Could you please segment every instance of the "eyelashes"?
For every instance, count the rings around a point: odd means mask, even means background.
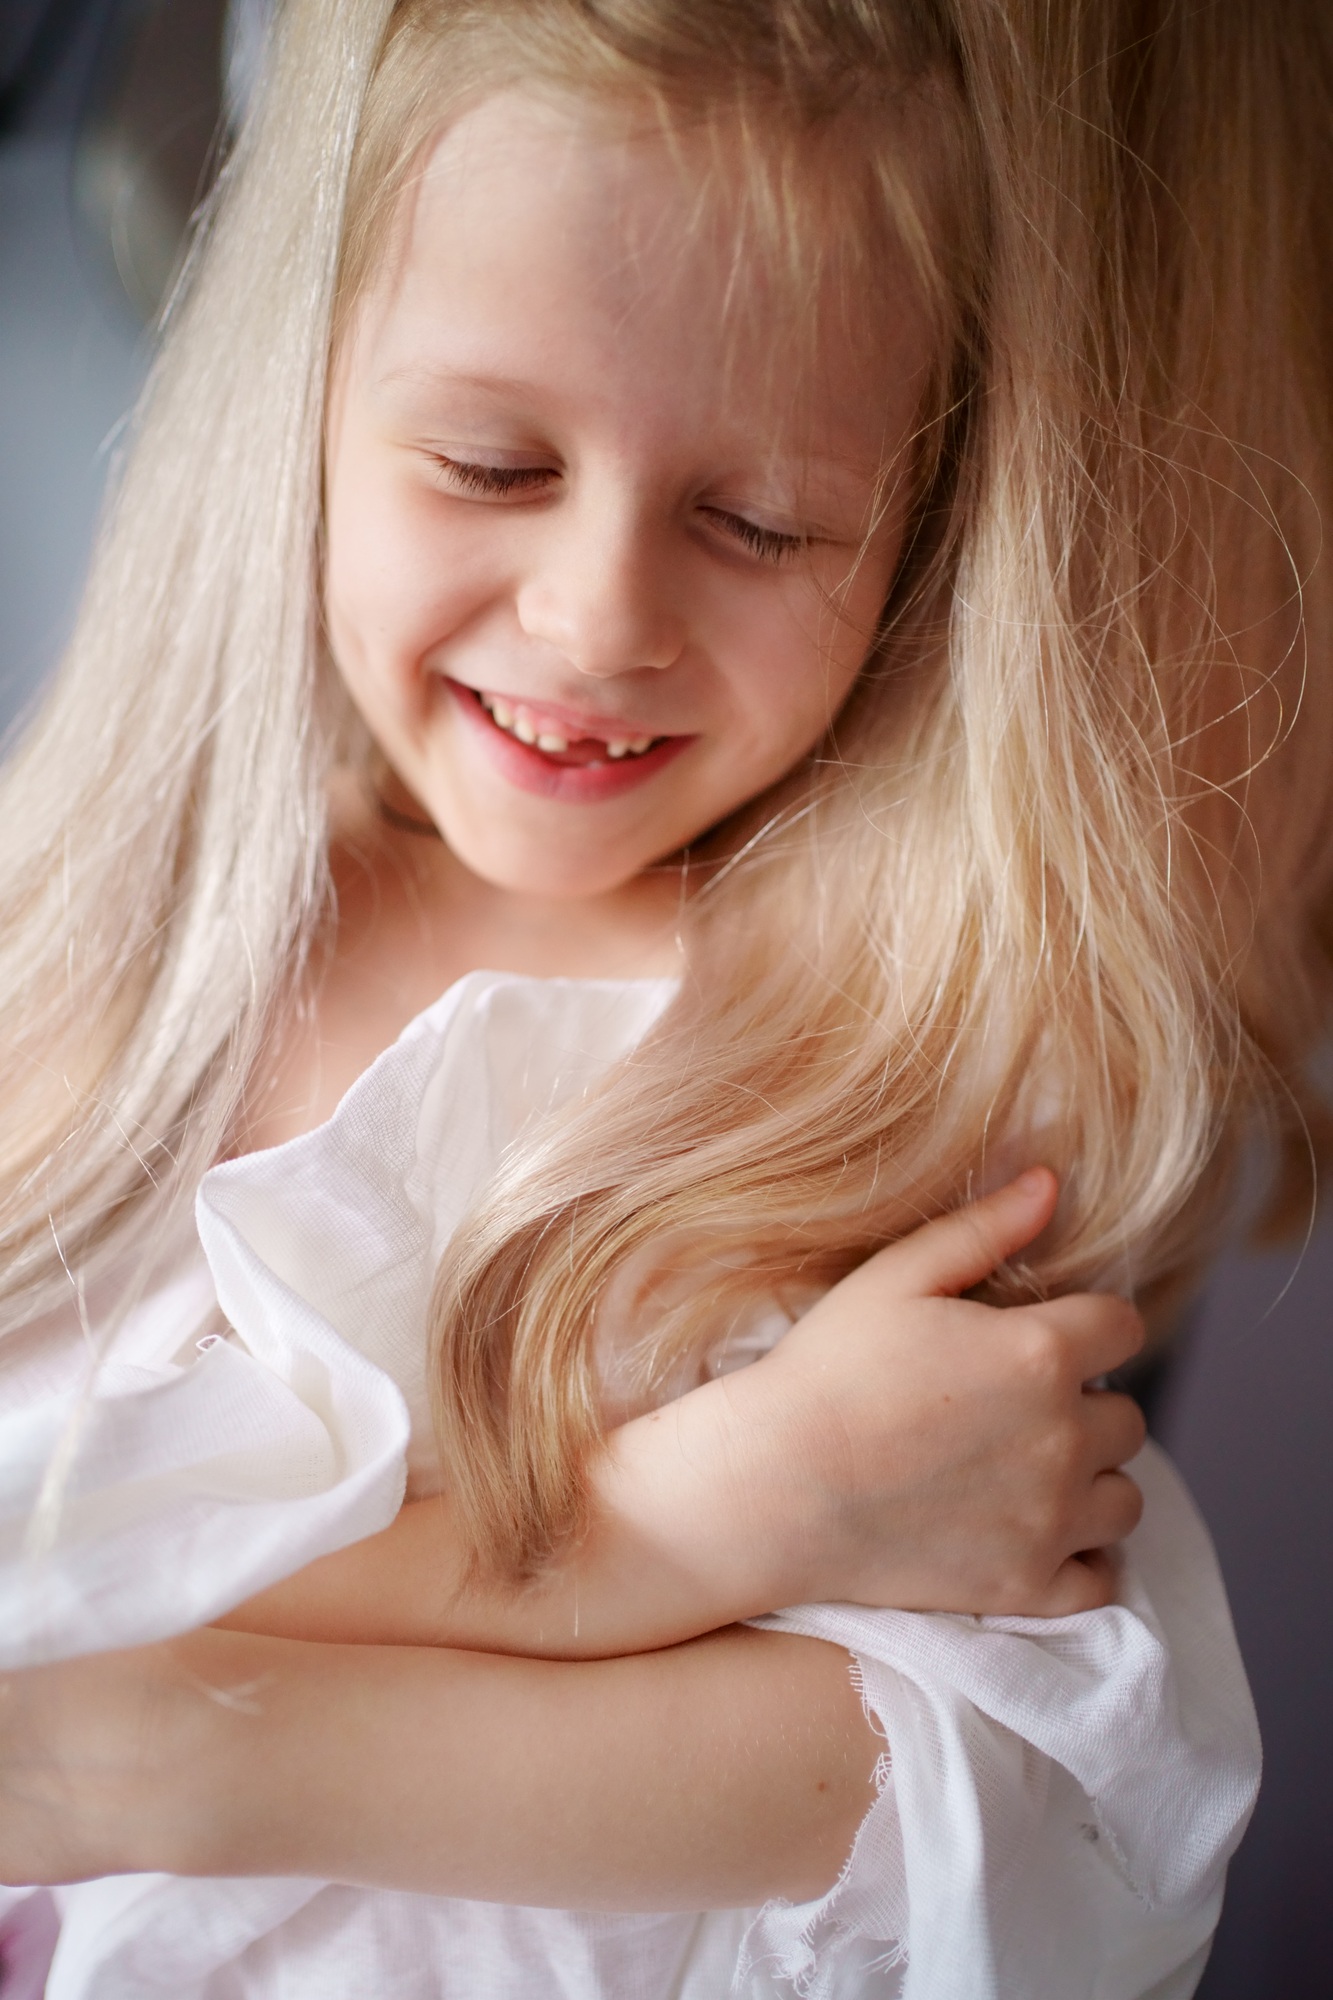
[[[728,534],[740,542],[754,554],[767,562],[788,561],[807,547],[804,537],[765,528],[725,510],[708,508],[703,510],[711,520],[718,522]]]
[[[501,496],[519,490],[529,490],[546,482],[550,475],[545,467],[495,467],[439,456],[436,461],[453,485],[465,491],[488,496]]]
[[[544,466],[522,467],[491,466],[435,454],[435,462],[455,491],[484,498],[501,498],[518,493],[533,493],[547,484],[554,475]],[[722,532],[764,563],[775,564],[789,561],[808,546],[806,537],[766,528],[728,510],[706,506],[699,511]]]

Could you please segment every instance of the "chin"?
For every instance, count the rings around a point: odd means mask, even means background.
[[[456,839],[446,822],[441,822],[442,833],[453,854],[474,876],[498,890],[520,896],[571,904],[614,893],[636,878],[641,869],[608,868],[606,855],[560,857],[548,846],[542,849],[497,852],[486,844],[470,842],[466,837]]]

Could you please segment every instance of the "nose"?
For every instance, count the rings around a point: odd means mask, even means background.
[[[671,603],[668,557],[650,523],[628,507],[570,503],[546,517],[531,564],[517,591],[517,616],[523,632],[552,646],[580,672],[596,679],[642,669],[666,669],[680,657],[686,642],[685,624]]]

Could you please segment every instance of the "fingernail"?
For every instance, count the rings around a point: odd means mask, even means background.
[[[1025,1196],[1034,1196],[1039,1192],[1046,1192],[1048,1177],[1048,1170],[1038,1167],[1026,1169],[1013,1183],[1014,1188]]]

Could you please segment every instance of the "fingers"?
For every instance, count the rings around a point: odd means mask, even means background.
[[[1004,1260],[1031,1243],[1052,1218],[1058,1193],[1056,1178],[1049,1169],[1036,1166],[992,1194],[926,1224],[879,1255],[884,1273],[892,1272],[895,1285],[905,1298],[957,1295],[986,1279]]]
[[[991,1615],[1051,1618],[1067,1616],[1111,1604],[1118,1593],[1121,1564],[1119,1546],[1131,1535],[1142,1517],[1144,1503],[1141,1491],[1128,1475],[1115,1470],[1095,1477],[1067,1536],[1059,1538],[1066,1548],[1073,1542],[1074,1551],[1043,1577],[1031,1572],[1023,1583],[1012,1575],[1002,1586],[986,1591],[983,1609]]]
[[[1146,1438],[1146,1421],[1140,1408],[1130,1397],[1111,1391],[1085,1391],[1081,1417],[1091,1451],[1090,1463],[1099,1472],[1110,1471],[1138,1455]]]
[[[1072,1557],[1062,1565],[1048,1588],[1024,1615],[1049,1618],[1069,1616],[1085,1611],[1102,1608],[1114,1601],[1118,1583],[1118,1567],[1114,1558],[1100,1548]]]
[[[1114,1600],[1118,1586],[1119,1566],[1117,1547],[1135,1530],[1143,1513],[1143,1496],[1133,1480],[1120,1471],[1104,1472],[1094,1480],[1085,1506],[1081,1511],[1079,1538],[1085,1544],[1058,1567],[1049,1585],[1024,1606],[1023,1615],[1055,1618],[1102,1607]]]
[[[1085,1554],[1090,1550],[1109,1548],[1125,1540],[1139,1524],[1143,1510],[1142,1493],[1132,1478],[1121,1470],[1100,1473],[1092,1483],[1085,1506],[1081,1511],[1078,1554]]]
[[[1010,1309],[1055,1330],[1080,1381],[1086,1383],[1121,1366],[1141,1350],[1145,1337],[1144,1323],[1138,1310],[1127,1300],[1110,1293],[1070,1294],[1035,1306]]]

